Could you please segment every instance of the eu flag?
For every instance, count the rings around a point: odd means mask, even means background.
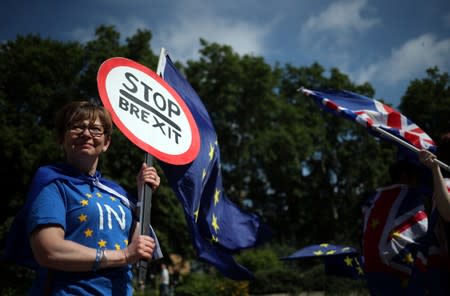
[[[364,278],[363,263],[362,257],[360,255],[353,247],[336,245],[325,243],[317,244],[307,246],[286,257],[279,258],[282,260],[299,260],[309,258],[321,258],[325,266],[325,273],[329,275],[352,278],[353,279],[360,279]]]
[[[195,120],[199,130],[201,145],[199,153],[195,160],[187,165],[177,166],[161,162],[162,169],[177,197],[182,204],[187,222],[190,229],[194,246],[200,259],[204,260],[215,266],[224,276],[237,280],[246,280],[254,278],[252,273],[234,260],[233,254],[240,250],[254,247],[268,240],[270,236],[270,232],[257,215],[243,211],[228,199],[224,191],[222,182],[220,154],[217,136],[211,119],[205,107],[197,94],[185,78],[176,68],[168,56],[165,53],[159,65],[163,65],[161,72],[163,79],[177,92],[187,105]]]

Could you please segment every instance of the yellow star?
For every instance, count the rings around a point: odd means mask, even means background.
[[[378,219],[375,218],[371,220],[371,224],[370,224],[372,228],[373,229],[377,228],[377,227],[380,223]]]
[[[115,249],[118,250],[120,250],[121,249],[119,244],[116,243],[115,245]]]
[[[210,159],[211,161],[214,155],[214,147],[210,142],[209,160]]]
[[[329,255],[333,254],[337,251],[333,250],[329,250],[331,251],[327,251],[326,254]]]
[[[87,206],[89,203],[89,201],[87,200],[82,200],[81,203],[82,206]]]
[[[116,201],[116,198],[115,197],[110,195],[109,197],[112,201]]]
[[[199,213],[199,209],[198,209],[194,212],[195,222],[197,222]]]
[[[352,266],[352,258],[351,258],[347,256],[344,260],[344,262],[345,262],[347,266]]]
[[[220,195],[220,190],[216,189],[215,191],[214,198],[214,205],[216,206],[219,201]]]
[[[323,243],[319,245],[322,247],[327,247],[330,245],[327,243]]]
[[[215,237],[217,236],[212,235],[211,242],[213,243],[217,243],[219,241],[218,238],[219,237]]]
[[[398,231],[393,231],[391,235],[392,238],[396,237],[400,237],[400,232]]]
[[[216,233],[217,233],[220,228],[217,222],[217,218],[213,213],[213,217],[212,217],[213,219],[211,224],[213,227]]]
[[[89,229],[87,229],[84,231],[85,237],[92,237],[93,231],[92,230],[88,228]]]
[[[345,247],[340,250],[345,251],[346,251],[350,249],[349,247]]]
[[[102,239],[102,241],[101,239],[98,243],[99,247],[106,247],[107,242],[106,241]]]
[[[413,257],[411,253],[407,253],[403,259],[403,261],[407,263],[408,264],[412,264],[414,261]]]
[[[92,194],[88,193],[87,193],[84,195],[88,198],[92,198]]]
[[[125,238],[124,242],[127,247],[128,245],[128,240],[126,239]]]
[[[87,215],[83,214],[81,214],[78,218],[80,222],[84,222],[87,221]]]
[[[323,251],[319,250],[319,251],[312,252],[317,256],[319,256],[324,254]]]
[[[96,193],[97,197],[100,197],[101,199],[102,195],[100,192],[98,192]]]
[[[361,275],[363,274],[364,274],[364,273],[363,269],[359,266],[355,269],[359,272],[357,273]]]

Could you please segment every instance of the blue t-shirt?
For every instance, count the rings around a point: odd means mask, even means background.
[[[92,248],[99,248],[117,250],[123,249],[127,246],[131,227],[133,223],[132,211],[118,197],[94,185],[87,178],[59,178],[52,181],[39,192],[29,205],[26,230],[28,236],[39,226],[52,224],[61,226],[65,232],[65,239],[73,241]],[[53,295],[132,295],[132,288],[131,283],[132,275],[130,266],[118,268],[104,269],[94,272],[65,272],[57,270],[52,271],[39,267],[37,271],[37,277],[31,290],[31,295],[41,295],[44,286],[48,280]]]

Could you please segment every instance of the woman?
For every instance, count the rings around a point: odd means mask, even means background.
[[[449,261],[450,247],[449,243],[450,239],[450,173],[445,170],[441,170],[439,164],[434,160],[438,159],[446,164],[450,164],[450,133],[446,133],[439,139],[437,152],[436,155],[426,150],[420,151],[419,156],[420,161],[431,170],[433,181],[433,189],[432,216],[429,226],[433,231],[430,242],[430,246],[428,257],[428,284],[431,295],[449,295],[450,291],[450,285],[448,281],[450,274],[450,259]]]
[[[65,163],[41,167],[35,174],[26,206],[27,231],[33,256],[38,265],[37,276],[31,290],[31,295],[132,295],[132,280],[131,265],[141,259],[150,261],[155,247],[155,241],[148,235],[139,235],[134,216],[136,199],[131,198],[124,189],[112,181],[102,178],[97,169],[100,155],[108,150],[111,142],[112,124],[111,116],[103,107],[85,101],[69,103],[58,112],[56,119],[56,128],[58,140],[65,152]],[[160,185],[160,179],[155,169],[143,164],[137,177],[138,193],[146,182],[154,190]]]

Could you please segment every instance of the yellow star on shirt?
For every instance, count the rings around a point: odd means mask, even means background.
[[[217,233],[220,228],[217,222],[217,218],[213,213],[212,221],[211,225],[212,225],[216,233]]]
[[[323,243],[319,245],[322,247],[327,247],[330,245],[327,243]]]
[[[115,197],[110,195],[109,198],[113,201],[117,200],[116,199]]]
[[[128,240],[126,239],[125,238],[124,242],[127,247],[128,245]]]
[[[337,252],[335,250],[331,250],[326,252],[327,255],[331,255]]]
[[[96,193],[97,197],[100,197],[101,199],[102,195],[100,192],[98,192]]]
[[[87,221],[87,215],[83,214],[81,214],[78,218],[80,222],[84,222]]]
[[[101,239],[98,243],[99,247],[106,247],[107,242],[106,241],[102,239],[102,241]]]
[[[92,198],[92,194],[88,193],[87,193],[84,195],[88,198]]]
[[[317,256],[319,256],[324,254],[324,252],[320,250],[318,251],[312,252]]]
[[[89,203],[89,201],[87,200],[81,200],[81,205],[83,206],[87,206]]]
[[[213,242],[217,243],[219,240],[218,241],[218,236],[216,236],[212,235],[211,242],[215,243]]]
[[[118,250],[122,249],[121,248],[120,245],[116,243],[115,245],[115,249]]]
[[[87,229],[84,231],[85,237],[92,237],[93,231],[94,230],[92,230],[88,228],[89,229]]]

